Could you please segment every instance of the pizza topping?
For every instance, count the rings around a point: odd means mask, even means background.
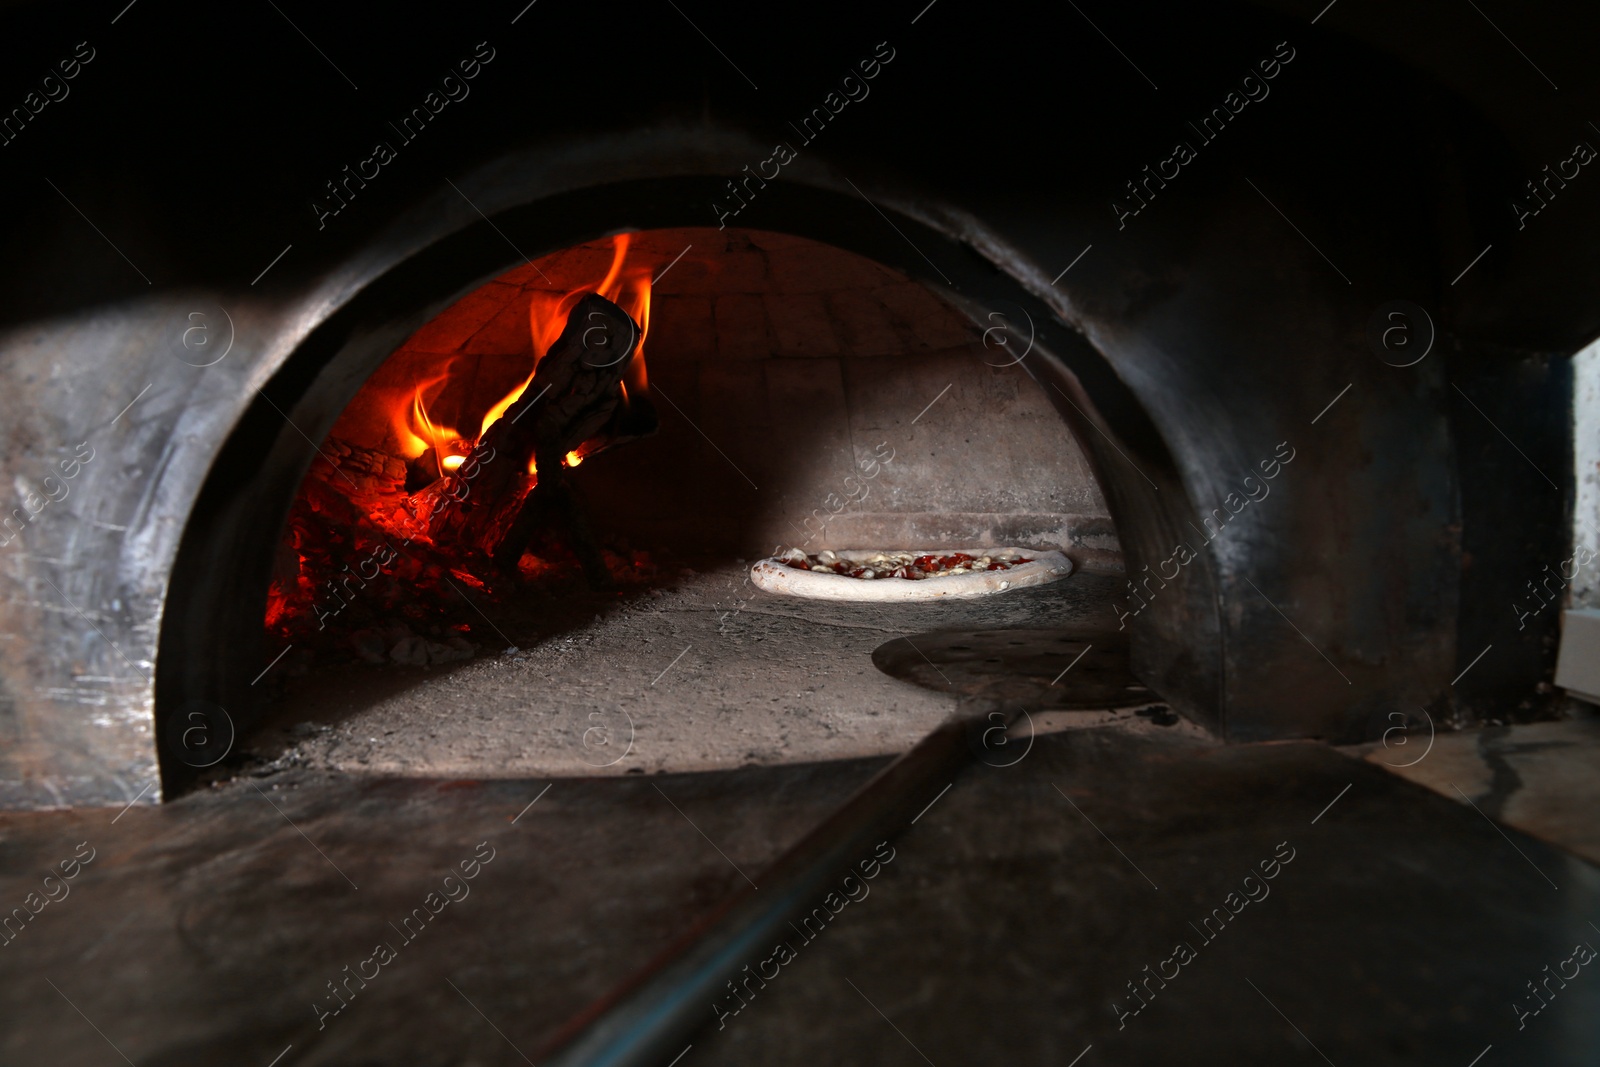
[[[864,580],[891,578],[917,580],[983,571],[1001,571],[1034,561],[1029,557],[1010,555],[973,555],[962,552],[943,554],[916,554],[909,552],[892,552],[876,553],[864,560],[848,560],[827,549],[813,556],[792,548],[776,558],[785,565],[798,570],[837,574]]]

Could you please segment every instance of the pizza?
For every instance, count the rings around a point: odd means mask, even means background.
[[[757,587],[770,592],[817,599],[882,601],[922,601],[948,598],[965,599],[1058,580],[1071,572],[1072,564],[1060,551],[1007,548],[916,550],[824,550],[812,555],[794,548],[753,565],[750,578]]]
[[[977,571],[994,571],[1005,570],[1034,561],[1024,556],[974,555],[963,552],[914,554],[908,551],[876,553],[865,559],[844,559],[833,551],[825,550],[815,555],[807,555],[797,549],[791,549],[777,558],[789,567],[819,573],[835,573],[858,579],[873,580],[891,577],[912,580],[921,580]]]

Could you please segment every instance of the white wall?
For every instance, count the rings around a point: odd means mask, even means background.
[[[1587,550],[1579,558],[1595,555],[1594,561],[1579,570],[1572,584],[1570,606],[1577,608],[1600,608],[1600,340],[1586,348],[1574,358],[1574,423],[1573,432],[1576,496],[1574,510],[1574,548]]]

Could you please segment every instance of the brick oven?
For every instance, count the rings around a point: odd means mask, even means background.
[[[361,762],[407,773],[498,775],[678,764],[687,754],[641,739],[627,767],[580,740],[601,719],[557,714],[548,735],[529,729],[526,712],[582,705],[567,685],[544,682],[482,723],[497,741],[456,749],[460,693],[428,709],[438,687],[427,668],[505,657],[525,660],[527,604],[565,602],[565,614],[593,609],[586,624],[567,628],[586,647],[643,648],[629,606],[669,595],[687,597],[728,641],[690,632],[679,645],[700,648],[681,671],[751,678],[721,687],[728,707],[771,703],[768,659],[828,661],[852,655],[804,633],[739,647],[751,622],[776,605],[747,580],[750,561],[783,552],[874,548],[1064,550],[1082,572],[1111,575],[1123,566],[1113,524],[1087,459],[1045,389],[1024,366],[1044,350],[1015,311],[980,320],[920,282],[853,252],[789,234],[735,229],[678,228],[621,233],[556,251],[502,273],[455,300],[384,356],[315,446],[299,450],[305,475],[285,513],[266,584],[255,593],[264,621],[234,695],[173,697],[185,713],[294,730],[299,716],[390,739],[361,757],[334,741],[320,747],[335,767]],[[532,510],[546,475],[506,452],[495,422],[519,423],[542,390],[538,367],[586,291],[615,297],[641,330],[620,385],[622,431],[598,429],[559,459],[576,513],[537,516],[508,558],[508,493]],[[777,739],[758,726],[737,753],[704,738],[717,755],[691,757],[707,766],[890,749],[925,719],[915,715],[870,744],[846,749]],[[636,704],[614,658],[589,668],[613,730],[652,735],[669,712]],[[882,680],[856,669],[834,677],[824,669],[806,687],[825,708],[794,711],[810,719],[882,700]],[[418,689],[382,699],[352,723],[331,709],[360,704],[359,689],[405,689],[407,676]],[[529,469],[497,482],[479,471],[518,462]],[[456,678],[482,697],[484,667]],[[228,683],[221,672],[194,682],[219,694]],[[498,509],[500,528],[483,535],[478,518]],[[870,631],[887,620],[867,610],[855,624]],[[1012,609],[1045,621],[1048,610],[1033,602]],[[548,621],[533,632],[554,641]]]
[[[108,5],[9,3],[0,14],[0,186],[7,208],[0,324],[0,1062],[172,1064],[540,1063],[541,1067],[975,1063],[1596,1063],[1594,955],[1600,722],[1553,682],[1564,611],[1594,600],[1600,321],[1593,99],[1595,8],[1307,2],[807,5],[529,3],[396,10],[290,1],[212,8],[115,0]],[[1561,678],[1582,677],[1582,646],[1567,642]]]
[[[923,101],[941,81],[888,27],[831,45],[828,79],[807,67],[770,94],[726,70],[762,115],[703,112],[701,74],[673,68],[671,85],[577,77],[593,94],[530,125],[522,108],[548,86],[484,28],[438,55],[404,34],[385,40],[415,79],[382,89],[393,114],[366,126],[309,95],[291,110],[318,124],[298,141],[246,140],[251,165],[194,193],[263,205],[193,251],[167,240],[162,275],[92,218],[128,210],[91,169],[42,187],[60,213],[27,214],[18,247],[49,249],[13,285],[0,400],[19,493],[3,583],[10,618],[0,650],[0,798],[11,807],[158,799],[188,780],[167,739],[222,709],[245,738],[316,649],[267,627],[269,589],[296,569],[281,539],[299,491],[330,473],[326,454],[369,478],[419,477],[414,445],[348,432],[394,359],[486,377],[408,383],[443,426],[463,434],[526,375],[533,337],[494,296],[542,291],[535,263],[601,263],[623,233],[660,286],[644,351],[658,433],[580,459],[572,479],[603,550],[719,554],[726,568],[811,533],[814,545],[930,548],[976,542],[1059,546],[1088,573],[1121,568],[1122,583],[1095,600],[1123,633],[1139,680],[1190,721],[1227,739],[1374,737],[1396,705],[1434,707],[1487,641],[1493,583],[1459,563],[1493,499],[1454,492],[1458,436],[1478,433],[1433,359],[1396,379],[1361,330],[1285,336],[1262,322],[1359,322],[1457,257],[1421,235],[1401,258],[1362,246],[1376,290],[1351,286],[1260,197],[1297,216],[1257,175],[1230,184],[1206,164],[1245,123],[1273,124],[1308,64],[1284,30],[1239,62],[1281,55],[1271,88],[1176,177],[1144,179],[1137,215],[1122,184],[1153,151],[1121,112],[1080,116],[1081,135],[1108,146],[1094,162],[1002,173],[992,157],[945,138]],[[492,651],[486,619],[469,609],[428,633],[363,634],[361,652],[386,657],[409,635],[409,657]],[[123,60],[91,41],[70,93],[38,113],[10,148],[44,153],[69,131],[91,81]],[[152,178],[128,224],[171,235],[183,231],[182,183]],[[866,499],[839,507],[848,465],[882,443],[897,467]],[[1474,672],[1470,685],[1516,688],[1543,651],[1531,637],[1510,673]],[[1130,73],[1118,55],[1073,68],[1087,87]],[[184,92],[204,129],[226,128],[228,107]],[[885,128],[927,156],[885,169]],[[1421,215],[1377,190],[1371,204],[1409,227]],[[87,109],[104,144],[131,133]],[[365,92],[335,64],[323,71],[342,92]],[[538,10],[544,34],[586,31]],[[1035,131],[1017,127],[996,143],[1031,144]],[[653,29],[639,23],[626,46],[648,48]],[[981,111],[1010,123],[1020,112],[997,103]],[[1304,558],[1342,560],[1339,569],[1298,567]],[[1361,500],[1406,501],[1371,513]],[[364,553],[334,569],[373,567]]]

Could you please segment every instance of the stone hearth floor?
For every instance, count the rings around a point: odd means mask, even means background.
[[[1313,743],[1213,746],[1176,731],[1135,734],[1113,727],[1046,735],[1012,768],[973,767],[901,837],[866,898],[848,907],[721,1030],[707,1004],[704,1026],[677,1065],[958,1064],[1163,1065],[1305,1064],[1588,1065],[1600,1061],[1600,974],[1593,965],[1550,987],[1539,1015],[1527,986],[1600,939],[1600,873],[1588,864],[1367,763]],[[80,1064],[473,1065],[537,1063],[560,1024],[643,962],[788,845],[884,763],[874,759],[637,777],[476,781],[343,775],[303,768],[232,780],[161,806],[0,815],[0,902],[21,908],[52,865],[94,852],[65,897],[43,907],[0,952],[0,1062]],[[459,863],[492,852],[468,889],[407,943],[395,929]],[[336,1016],[328,983],[356,970],[382,940],[399,950]],[[1272,881],[1245,880],[1277,856]],[[1193,956],[1172,963],[1180,941]]]
[[[895,638],[936,629],[1095,625],[1116,629],[1111,603],[1120,578],[1082,570],[1050,585],[975,600],[933,604],[837,604],[772,595],[743,584],[749,564],[696,562],[693,571],[621,597],[572,587],[561,597],[530,596],[487,610],[515,653],[486,650],[471,662],[434,669],[359,664],[318,672],[291,685],[267,727],[243,738],[220,774],[291,766],[382,775],[529,777],[726,769],[742,766],[871,756],[903,752],[952,711],[955,697],[904,685],[873,668],[872,649]]]
[[[1486,726],[1458,732],[1438,732],[1429,749],[1429,729],[1422,723],[1391,735],[1390,744],[1376,743],[1351,747],[1349,751],[1456,802],[1474,805],[1481,813],[1575,853],[1594,863],[1600,863],[1600,720],[1590,706],[1588,718],[1551,722]]]

